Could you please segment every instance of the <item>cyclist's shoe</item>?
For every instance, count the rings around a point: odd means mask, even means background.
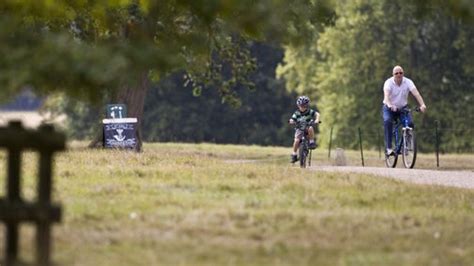
[[[386,154],[389,155],[393,155],[394,153],[395,152],[391,149],[389,148],[386,150]]]
[[[297,161],[298,161],[297,155],[291,155],[291,161],[289,162],[294,163]]]
[[[311,149],[315,149],[317,145],[316,144],[315,142],[311,142],[308,144],[308,148]]]

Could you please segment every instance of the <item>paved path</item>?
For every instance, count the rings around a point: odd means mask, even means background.
[[[343,172],[362,173],[371,174],[379,176],[394,178],[400,180],[420,184],[425,184],[449,186],[457,187],[461,188],[474,189],[474,171],[447,171],[433,170],[413,169],[393,168],[393,169],[378,167],[364,167],[342,166],[314,166],[308,169],[316,171]]]

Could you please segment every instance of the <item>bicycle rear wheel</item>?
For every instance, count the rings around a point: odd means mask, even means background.
[[[391,153],[393,154],[385,154],[385,163],[388,168],[395,168],[397,164],[398,158],[397,145],[396,138],[395,135],[392,139],[392,146],[394,149],[395,150]]]
[[[398,159],[398,155],[393,153],[390,155],[384,155],[386,156],[385,161],[387,167],[391,168],[395,168],[397,164]]]
[[[415,164],[417,151],[416,143],[415,134],[413,130],[406,130],[403,135],[403,139],[402,154],[404,165],[407,168],[413,168]]]

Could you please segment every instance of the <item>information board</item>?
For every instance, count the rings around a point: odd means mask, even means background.
[[[104,147],[109,148],[122,148],[135,149],[137,145],[137,138],[136,134],[137,118],[117,118],[115,119],[103,119],[104,143]]]

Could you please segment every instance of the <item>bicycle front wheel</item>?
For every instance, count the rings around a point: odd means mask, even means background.
[[[308,152],[308,147],[307,149],[306,145],[301,145],[299,152],[300,162],[300,167],[302,168],[306,168]]]
[[[403,135],[403,139],[402,154],[404,165],[407,168],[413,168],[415,164],[417,151],[415,135],[415,132],[412,130],[406,130]]]

